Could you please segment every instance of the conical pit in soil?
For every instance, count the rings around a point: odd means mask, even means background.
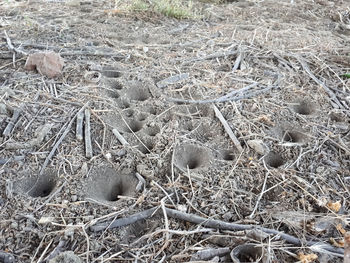
[[[57,175],[55,171],[53,170],[46,170],[43,174],[36,176],[32,176],[16,182],[15,181],[14,186],[15,192],[24,193],[34,198],[42,197],[46,197],[50,195],[52,193],[56,186],[57,182]]]
[[[176,148],[175,151],[174,161],[176,166],[182,170],[186,171],[187,169],[192,170],[204,168],[208,166],[210,162],[211,158],[211,155],[209,151],[205,148],[197,145],[191,144],[183,144]]]
[[[126,92],[126,97],[130,99],[131,100],[141,101],[145,101],[151,97],[151,94],[147,88],[143,87],[131,87],[133,88],[129,88]]]
[[[264,254],[264,252],[262,248],[254,245],[255,244],[243,244],[245,245],[240,245],[236,247],[231,251],[230,255],[233,262],[236,263],[254,262],[256,263],[260,262],[264,262],[263,258]]]
[[[277,168],[281,166],[285,163],[285,161],[281,156],[279,153],[273,152],[269,152],[264,158],[265,163],[269,166],[273,168]]]
[[[293,111],[299,114],[304,115],[310,115],[314,113],[315,111],[315,104],[310,101],[306,99],[301,99],[297,101],[296,100],[293,104],[292,102],[292,107]]]
[[[223,149],[225,150],[219,150],[217,154],[217,158],[225,161],[232,161],[236,159],[236,154],[238,153],[233,150],[227,149]]]
[[[117,172],[113,168],[107,167],[100,167],[94,168],[91,172],[91,178],[87,185],[87,197],[101,201],[110,202],[114,202],[119,200],[121,196],[132,196],[134,195],[137,182],[136,178],[130,173]]]
[[[101,72],[103,76],[105,76],[107,78],[117,78],[121,77],[122,73],[117,69],[115,69],[112,67],[104,67]]]
[[[284,130],[282,136],[282,141],[286,142],[297,143],[302,143],[306,141],[307,137],[307,135],[299,131],[288,130]]]

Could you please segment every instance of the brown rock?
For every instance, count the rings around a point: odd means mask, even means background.
[[[27,59],[25,66],[25,69],[30,70],[35,70],[35,69],[41,74],[46,76],[50,78],[53,78],[61,74],[64,63],[64,61],[60,55],[54,52],[39,52],[34,54],[30,54]]]

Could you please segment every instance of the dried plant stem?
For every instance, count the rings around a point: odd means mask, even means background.
[[[218,118],[224,127],[225,130],[228,134],[234,144],[239,152],[242,152],[243,150],[242,145],[241,147],[240,143],[225,119],[219,110],[214,104],[213,107],[213,108],[215,112],[216,117]]]

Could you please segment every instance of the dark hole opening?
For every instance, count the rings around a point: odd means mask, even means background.
[[[283,165],[284,164],[284,160],[279,154],[272,152],[268,154],[264,159],[267,165],[271,166],[269,167],[277,168]]]
[[[108,78],[119,78],[121,76],[121,72],[112,70],[105,70],[103,71],[102,72],[103,76],[104,76]]]
[[[123,187],[122,183],[118,182],[120,183],[115,184],[107,194],[106,199],[108,201],[115,201],[119,200],[119,196],[123,195]]]
[[[293,108],[295,112],[300,114],[303,115],[311,115],[313,112],[313,107],[310,102],[304,101],[300,101],[296,106],[295,104]]]
[[[127,129],[127,130],[129,133],[131,128],[132,133],[133,132],[136,132],[141,130],[143,126],[143,123],[136,121],[132,121],[129,123],[128,124],[130,128],[130,129]]]
[[[200,164],[199,160],[195,158],[190,158],[192,159],[189,159],[186,166],[189,168],[187,169],[194,169],[199,167],[200,165]]]
[[[50,195],[53,190],[55,186],[55,182],[50,180],[51,181],[47,181],[43,182],[43,181],[37,183],[37,184],[29,193],[30,196],[35,197],[45,197],[49,195]]]

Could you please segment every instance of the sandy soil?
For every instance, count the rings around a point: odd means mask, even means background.
[[[349,229],[350,131],[350,86],[345,74],[350,72],[350,10],[347,1],[242,1],[219,5],[195,2],[193,7],[204,16],[200,19],[177,20],[150,12],[129,13],[115,9],[113,1],[0,1],[0,25],[2,33],[0,48],[0,257],[11,256],[18,262],[140,262],[344,262],[344,237]],[[62,75],[53,79],[23,69],[28,54],[47,50],[59,53],[65,61]],[[76,123],[85,115],[84,138],[77,137]],[[61,259],[51,260],[63,251],[74,251]],[[91,138],[92,158],[86,151],[86,141]]]

